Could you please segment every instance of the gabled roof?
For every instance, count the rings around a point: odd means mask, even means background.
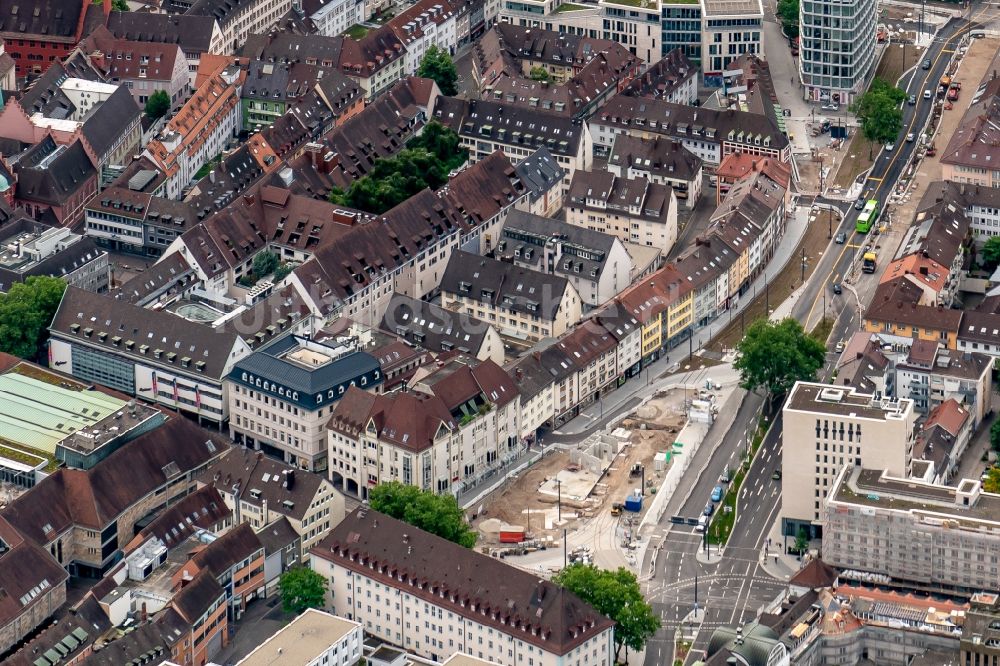
[[[23,614],[33,612],[32,607],[40,604],[46,595],[54,589],[65,584],[68,574],[43,548],[22,536],[14,526],[5,520],[7,511],[0,514],[0,542],[6,545],[6,550],[0,551],[0,588],[4,593],[0,598],[0,626],[7,627]],[[39,618],[47,616],[52,610],[38,609]]]
[[[963,311],[940,306],[918,305],[923,292],[918,286],[901,276],[880,284],[874,294],[865,315],[866,320],[878,322],[888,322],[900,325],[921,327],[931,330],[959,333]]]
[[[231,518],[232,513],[219,493],[214,486],[205,486],[186,496],[164,510],[150,523],[138,533],[133,541],[124,549],[127,553],[133,548],[139,546],[152,536],[161,540],[167,548],[175,548],[200,529],[215,533],[217,527]]]
[[[615,208],[624,212],[628,211],[629,216],[643,219],[648,221],[665,223],[674,200],[670,186],[651,182],[644,176],[633,177],[617,176],[608,171],[588,171],[576,170],[567,195],[567,205],[583,208]]]
[[[66,291],[50,327],[51,332],[66,339],[77,339],[82,344],[99,347],[116,355],[125,356],[147,363],[169,363],[169,354],[176,355],[172,362],[179,372],[202,375],[219,381],[233,353],[241,344],[236,333],[221,329],[213,331],[204,325],[161,310],[147,310],[110,296],[95,294],[69,285]],[[184,368],[183,359],[189,359],[189,366]],[[161,351],[161,358],[156,357],[156,351]]]
[[[77,0],[30,0],[26,3],[22,0],[0,0],[0,35],[6,39],[27,39],[40,37],[49,40],[73,42],[79,37],[82,24],[81,15],[91,4]]]
[[[442,291],[521,313],[537,316],[543,320],[551,321],[556,318],[564,295],[571,286],[566,278],[529,269],[508,263],[462,251],[454,251],[442,278],[440,287]]]
[[[221,587],[212,573],[207,570],[202,570],[190,581],[185,584],[172,598],[170,605],[187,624],[193,625],[202,617],[217,600],[225,597],[226,591]]]
[[[223,493],[232,494],[235,486],[242,502],[257,506],[267,505],[270,510],[300,521],[305,517],[323,486],[328,486],[329,482],[321,475],[299,470],[293,466],[248,449],[238,449],[234,447],[211,463],[195,477],[198,483],[220,488]]]
[[[465,314],[445,309],[431,303],[394,292],[380,324],[382,330],[401,337],[411,343],[436,353],[456,350],[477,356],[492,325]]]
[[[228,448],[228,444],[220,437],[200,428],[187,419],[177,416],[167,420],[164,424],[132,440],[87,471],[61,468],[18,498],[0,513],[24,535],[39,544],[46,544],[74,525],[94,530],[102,530],[141,499],[167,483],[204,465]]]
[[[407,450],[417,453],[430,449],[442,428],[449,432],[457,428],[458,424],[440,397],[413,391],[376,395],[352,386],[336,405],[326,428],[354,437],[366,428],[369,422],[373,424],[380,439]]]
[[[255,555],[263,557],[263,546],[249,523],[243,522],[222,535],[194,554],[191,559],[200,569],[208,571],[217,579],[232,571],[233,568],[245,560],[252,560]]]
[[[468,617],[557,655],[564,656],[583,643],[612,628],[614,623],[564,588],[495,559],[418,529],[380,513],[362,507],[350,513],[311,554],[398,588],[463,617]]]
[[[119,86],[115,92],[107,99],[92,109],[84,120],[81,129],[84,136],[90,144],[95,155],[102,159],[110,151],[125,129],[131,126],[139,119],[141,112],[133,97],[125,86]],[[126,12],[113,12],[117,14]]]
[[[553,190],[559,186],[565,174],[564,169],[556,162],[548,148],[541,147],[515,165],[515,171],[528,192],[530,198],[533,202],[546,193]]]
[[[115,37],[130,41],[160,42],[178,45],[189,58],[209,51],[213,32],[216,23],[213,17],[191,14],[174,14],[143,12],[124,12],[112,11],[108,17],[107,28]]]
[[[700,176],[704,161],[677,141],[658,136],[648,139],[623,133],[616,135],[608,160],[609,165],[618,166],[626,175],[629,169],[641,172],[647,172],[662,178],[690,181]]]
[[[666,99],[690,79],[698,76],[698,68],[689,61],[682,48],[678,47],[670,51],[660,60],[652,64],[639,76],[634,79],[624,91],[628,95],[658,99]]]
[[[451,201],[454,207],[465,215],[470,226],[474,227],[491,219],[501,211],[513,205],[525,192],[525,188],[510,160],[502,151],[496,151],[485,158],[469,166],[449,179],[448,183],[438,191],[438,195]]]
[[[91,180],[96,177],[96,171],[81,142],[77,140],[68,146],[64,145],[56,146],[50,135],[25,152],[15,166],[18,178],[16,198],[45,203],[54,206],[62,206]]]

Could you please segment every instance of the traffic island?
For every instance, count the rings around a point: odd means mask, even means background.
[[[731,481],[725,489],[725,493],[708,526],[706,540],[708,544],[717,546],[721,548],[725,546],[731,533],[737,517],[737,508],[740,490],[748,472],[771,423],[763,414],[757,424],[756,431],[750,439],[751,443],[744,455],[738,468],[732,475]]]

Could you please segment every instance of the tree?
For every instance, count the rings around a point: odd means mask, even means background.
[[[1000,453],[1000,417],[991,426],[989,435],[990,437],[990,443],[993,450]]]
[[[799,0],[779,0],[777,6],[777,17],[781,23],[787,37],[792,38],[799,36]]]
[[[371,508],[443,538],[468,548],[474,547],[476,540],[476,534],[467,523],[462,510],[452,495],[439,495],[396,481],[380,484],[371,490],[368,499]]]
[[[166,91],[160,90],[156,90],[148,97],[145,107],[145,112],[148,117],[155,120],[161,118],[169,111],[171,104],[170,98]]]
[[[416,76],[432,79],[436,82],[442,94],[452,96],[457,94],[457,70],[453,61],[448,52],[436,46],[431,46],[425,53],[421,60]]]
[[[48,338],[48,329],[63,295],[66,284],[62,279],[48,276],[32,276],[22,283],[13,284],[6,294],[0,294],[0,350],[23,359],[35,360],[45,357],[44,346]]]
[[[277,254],[268,250],[264,250],[255,255],[252,264],[252,271],[258,278],[263,277],[272,273],[278,268],[280,261]]]
[[[284,612],[299,614],[310,608],[323,608],[325,604],[325,595],[327,588],[327,582],[326,578],[307,567],[296,567],[282,574],[279,580],[279,588]]]
[[[988,239],[981,250],[981,255],[983,267],[991,271],[995,269],[1000,263],[1000,236],[993,236]]]
[[[1000,493],[1000,468],[992,467],[987,472],[987,476],[983,483],[983,491],[991,493]]]
[[[280,282],[291,273],[294,268],[294,266],[287,262],[281,264],[273,271],[273,280],[276,284]]]
[[[460,145],[461,139],[455,131],[445,126],[436,120],[431,120],[424,127],[420,134],[408,143],[407,147],[411,149],[423,149],[427,151],[439,160],[444,163],[446,171],[450,172],[465,163],[468,158],[468,151]]]
[[[459,146],[459,138],[454,131],[432,120],[419,136],[413,139],[407,147],[392,157],[377,159],[369,173],[364,177],[353,182],[346,192],[337,188],[331,191],[328,198],[332,203],[348,206],[376,214],[381,214],[406,200],[426,188],[437,189],[447,182],[449,172],[467,161],[467,151]]]
[[[127,0],[112,0],[112,11],[131,11],[127,3]]]
[[[824,365],[826,350],[825,346],[805,333],[801,325],[791,317],[775,323],[763,318],[757,320],[750,325],[744,337],[737,345],[737,359],[734,366],[740,373],[742,387],[751,391],[761,387],[774,394],[783,394],[797,381],[814,379],[816,371]]]
[[[536,81],[543,82],[548,82],[550,78],[549,72],[545,67],[539,66],[534,66],[529,71],[529,78]]]
[[[798,532],[794,545],[794,548],[799,555],[801,555],[808,549],[809,541],[809,534],[803,526]]]
[[[890,84],[879,78],[875,78],[867,91],[851,105],[850,109],[858,118],[865,138],[874,143],[891,143],[898,139],[901,130],[903,114],[900,105],[906,98],[906,92]]]
[[[614,632],[616,662],[623,647],[630,649],[637,651],[642,650],[647,640],[660,628],[660,619],[643,597],[636,576],[622,566],[614,572],[593,566],[576,563],[562,570],[553,577],[554,582],[572,592],[616,623]]]

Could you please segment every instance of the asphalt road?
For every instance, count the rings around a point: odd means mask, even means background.
[[[906,135],[911,133],[919,134],[932,111],[938,84],[969,25],[964,19],[952,19],[938,33],[923,58],[932,61],[928,71],[918,67],[904,80],[905,90],[917,97],[915,105],[903,104],[903,129],[893,151],[880,150],[872,168],[865,178],[861,197],[866,200],[877,199],[882,210],[919,142],[905,142]],[[792,315],[810,329],[823,315],[825,293],[827,313],[845,313],[858,307],[852,293],[846,288],[840,296],[832,294],[832,285],[843,282],[853,263],[860,261],[863,246],[868,239],[854,230],[859,212],[851,203],[831,202],[845,213],[841,224],[833,229],[833,235],[844,231],[848,241],[841,245],[831,244],[821,260],[817,270],[823,279],[810,281],[803,296],[793,309]],[[933,98],[928,100],[923,97],[923,90],[930,90]],[[944,137],[937,137],[938,149],[943,148]],[[879,256],[879,264],[883,266],[889,257]],[[838,321],[839,330],[848,329]]]

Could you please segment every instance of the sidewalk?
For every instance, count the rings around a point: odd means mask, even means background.
[[[771,576],[782,581],[786,581],[800,569],[803,564],[796,555],[785,554],[785,539],[781,534],[781,519],[780,514],[771,527],[768,537],[770,545],[765,544],[765,547],[758,556],[762,568]],[[788,537],[788,547],[794,546],[794,539]]]

